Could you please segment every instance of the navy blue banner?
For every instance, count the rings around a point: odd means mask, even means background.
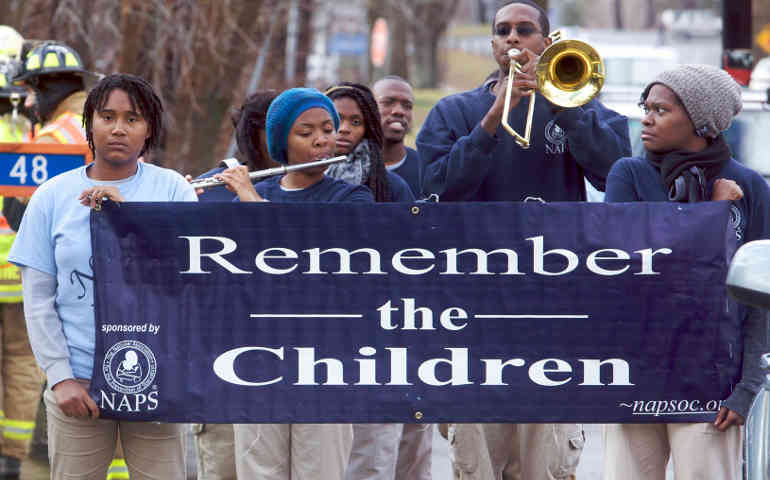
[[[652,422],[710,421],[739,378],[741,338],[739,317],[724,288],[725,272],[736,245],[726,201],[697,204],[527,204],[517,203],[397,205],[310,204],[109,204],[91,216],[97,329],[95,365],[91,393],[105,417],[180,422],[271,423],[294,422]]]

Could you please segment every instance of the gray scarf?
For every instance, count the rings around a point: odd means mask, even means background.
[[[371,150],[368,139],[363,139],[347,157],[345,161],[329,166],[325,173],[327,176],[344,181],[353,185],[360,185],[368,178],[371,168]]]

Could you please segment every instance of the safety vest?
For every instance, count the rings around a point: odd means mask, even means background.
[[[82,126],[82,115],[66,112],[59,116],[54,120],[46,125],[38,131],[33,140],[43,136],[49,136],[55,139],[58,143],[65,144],[80,144],[87,143],[85,132]]]
[[[19,142],[25,142],[29,140],[29,137],[24,136],[29,132],[28,122],[19,115],[16,121],[13,121],[12,114],[8,113],[4,115],[0,115],[0,142],[8,142],[12,143]]]
[[[17,234],[11,229],[5,217],[0,214],[0,303],[18,303],[22,302],[22,291],[21,276],[19,268],[6,260]],[[3,197],[0,197],[0,212],[2,208]]]

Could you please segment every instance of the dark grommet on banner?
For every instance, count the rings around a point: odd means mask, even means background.
[[[419,411],[416,411],[414,415],[415,419],[419,421],[423,419],[423,413]]]
[[[420,213],[420,209],[418,206],[415,206],[411,207],[411,212],[413,215],[417,215]]]

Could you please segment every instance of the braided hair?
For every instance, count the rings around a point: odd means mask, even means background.
[[[117,89],[125,91],[133,107],[140,113],[148,125],[148,136],[139,154],[141,156],[151,150],[160,146],[163,132],[163,107],[160,99],[151,85],[145,79],[129,74],[120,73],[109,75],[103,78],[89,93],[84,106],[83,122],[90,151],[95,155],[95,148],[93,140],[92,123],[94,113],[104,108],[112,91]]]
[[[257,91],[246,98],[242,106],[233,112],[231,119],[236,132],[236,139],[239,152],[244,156],[251,170],[265,169],[271,167],[271,159],[263,153],[267,151],[266,146],[262,145],[262,138],[259,133],[265,131],[267,111],[272,101],[278,96],[279,92],[275,90],[267,89]]]
[[[372,148],[371,155],[371,168],[368,178],[362,183],[372,190],[376,202],[389,202],[389,193],[386,170],[383,155],[384,137],[378,107],[372,91],[365,85],[349,82],[343,82],[326,90],[327,95],[331,100],[347,97],[355,101],[362,113],[365,127],[364,139],[368,139]]]

